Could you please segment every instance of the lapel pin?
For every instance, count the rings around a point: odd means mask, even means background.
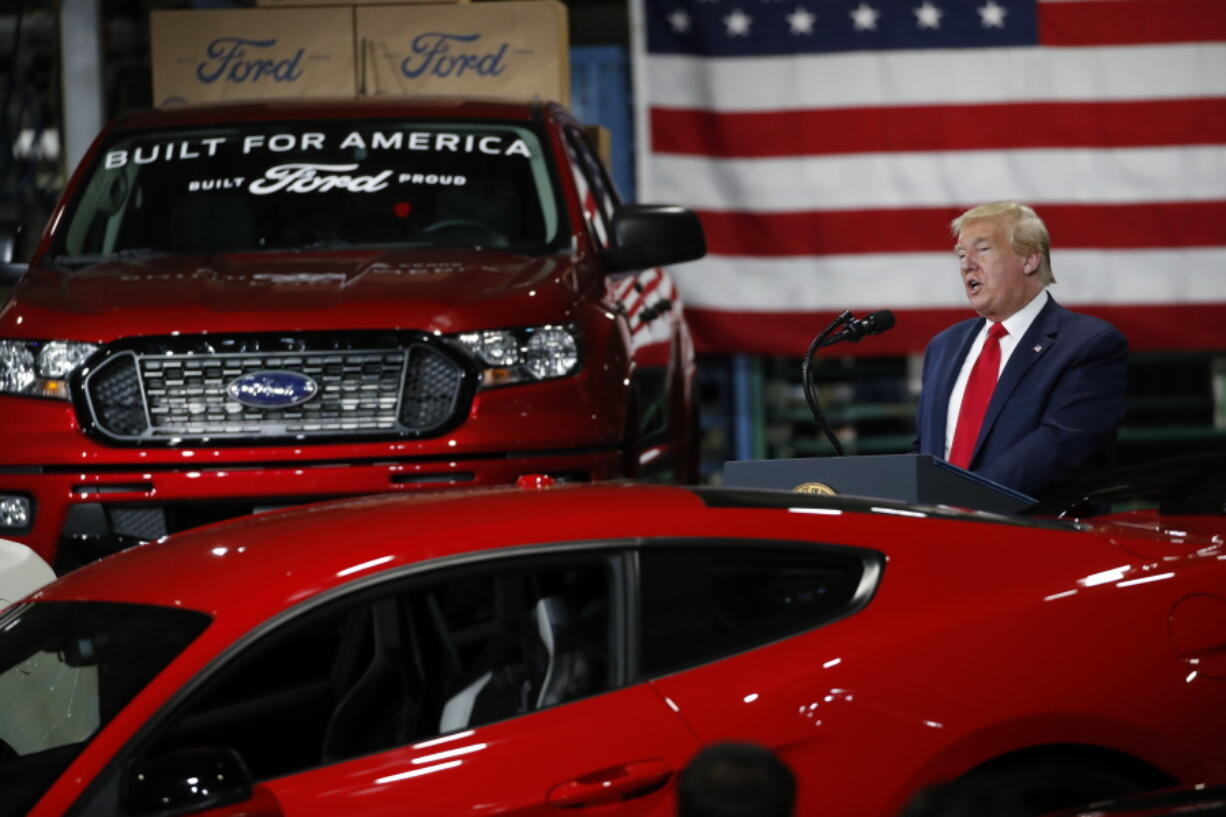
[[[1037,353],[1041,352],[1043,346],[1039,345],[1035,345],[1033,348],[1033,352]]]

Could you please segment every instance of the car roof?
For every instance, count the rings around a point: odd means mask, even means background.
[[[472,98],[419,96],[415,97],[280,99],[188,104],[130,111],[116,118],[110,125],[110,129],[135,130],[209,124],[310,119],[389,118],[527,120],[539,118],[545,110],[559,108],[555,103]]]
[[[507,487],[407,495],[380,495],[328,502],[253,515],[177,534],[164,541],[133,548],[71,573],[35,597],[46,599],[88,599],[174,605],[215,613],[244,607],[257,618],[366,575],[479,551],[566,542],[719,535],[718,514],[706,514],[710,526],[702,533],[695,520],[707,509],[755,509],[763,514],[800,509],[879,517],[871,531],[908,523],[906,515],[972,522],[991,522],[1024,530],[1047,525],[992,515],[849,497],[825,497],[777,491],[726,490],[609,482],[530,489]],[[832,523],[853,540],[858,529],[866,542],[873,542],[868,525],[846,520]],[[759,526],[765,538],[772,529]]]

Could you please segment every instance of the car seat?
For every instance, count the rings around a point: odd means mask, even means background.
[[[410,623],[399,599],[392,597],[378,600],[354,612],[346,628],[332,680],[339,697],[325,730],[321,754],[323,763],[330,763],[408,742],[415,734],[421,702],[422,682],[419,665],[412,652]],[[367,655],[365,666],[360,660]]]
[[[548,596],[540,599],[534,607],[531,615],[536,627],[543,653],[538,660],[543,660],[545,667],[535,708],[543,708],[580,697],[590,691],[592,672],[592,661],[576,636],[571,614],[562,596]]]
[[[512,716],[530,710],[533,701],[532,690],[540,681],[530,676],[526,658],[535,646],[527,642],[531,632],[525,627],[525,595],[522,576],[498,576],[494,581],[492,629],[478,654],[449,685],[441,710],[439,730],[443,733]]]

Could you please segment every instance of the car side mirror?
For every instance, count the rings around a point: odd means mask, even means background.
[[[644,269],[698,259],[706,253],[705,238],[701,224],[696,214],[687,208],[671,205],[626,204],[615,208],[612,219],[612,234],[609,248],[605,251],[604,256],[607,271],[614,272]]]
[[[124,782],[123,801],[125,813],[142,817],[174,817],[246,801],[252,798],[254,785],[250,773],[240,755],[232,749],[209,747],[177,750],[134,764],[129,770]]]

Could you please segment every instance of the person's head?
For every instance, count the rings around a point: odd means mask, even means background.
[[[770,749],[751,743],[725,742],[710,745],[698,752],[680,773],[678,780],[678,817],[792,817],[795,795],[795,781],[793,773]]]
[[[1049,284],[1055,283],[1050,260],[1050,236],[1044,223],[1030,207],[1012,202],[997,202],[972,208],[951,221],[951,231],[956,240],[955,249],[968,301],[981,316],[996,322],[1006,319],[1024,306]]]
[[[908,801],[899,817],[1021,817],[1025,814],[1019,794],[1010,787],[995,784],[989,781],[960,780],[946,783],[935,784],[921,791]]]

